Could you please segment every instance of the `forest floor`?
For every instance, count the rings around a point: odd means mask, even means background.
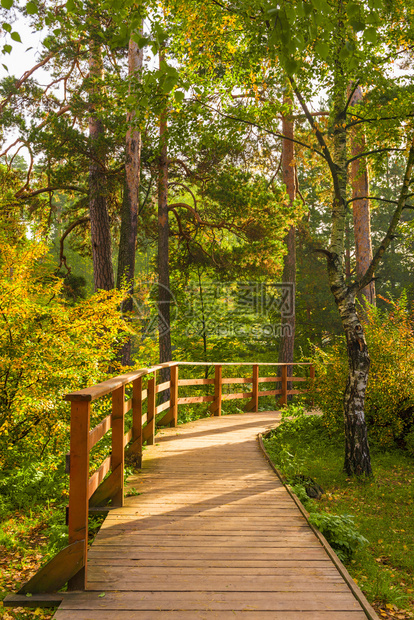
[[[353,515],[355,529],[369,542],[359,546],[353,555],[344,561],[350,574],[381,618],[408,620],[414,617],[414,460],[400,449],[383,450],[372,444],[371,452],[374,475],[371,479],[350,478],[342,471],[343,457],[343,441],[329,438],[317,416],[311,416],[306,419],[288,420],[265,441],[266,450],[279,471],[289,480],[294,481],[299,475],[317,482],[325,491],[319,500],[309,500],[306,504],[307,511],[331,515]],[[335,536],[341,542],[342,533],[338,530],[324,534],[335,549]],[[349,531],[351,537],[356,533]]]

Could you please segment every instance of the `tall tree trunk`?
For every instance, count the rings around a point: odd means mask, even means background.
[[[89,169],[89,209],[91,225],[91,238],[94,274],[94,283],[95,289],[110,290],[114,288],[114,276],[112,262],[110,222],[107,206],[106,172],[105,168],[106,152],[104,140],[104,128],[97,112],[96,100],[99,96],[100,85],[103,75],[103,66],[101,48],[97,43],[91,42],[89,59],[89,75],[91,80],[90,97],[90,104],[89,133],[91,153],[91,159]]]
[[[169,270],[169,228],[168,205],[168,140],[167,117],[166,107],[160,116],[160,126],[159,130],[160,142],[160,150],[158,172],[158,314],[159,336],[159,355],[160,363],[171,361],[172,357],[170,322],[170,308],[171,300]],[[170,379],[170,369],[163,369],[160,374],[162,382]],[[164,392],[166,401],[169,397],[168,393]],[[160,64],[163,59],[163,54],[160,54]]]
[[[282,282],[293,287],[293,293],[292,297],[293,307],[290,317],[282,317],[282,333],[279,354],[279,363],[293,363],[294,355],[295,323],[295,295],[296,273],[296,257],[295,228],[293,225],[288,232],[284,240],[287,250],[283,260],[283,267]],[[290,205],[293,205],[296,195],[295,179],[294,146],[293,138],[294,136],[294,123],[291,117],[283,116],[282,125],[282,131],[283,135],[291,139],[284,139],[282,146],[282,178],[285,185],[289,198]],[[292,376],[293,366],[289,366],[287,371],[288,376]],[[292,389],[292,384],[288,381],[287,390]],[[288,104],[292,103],[290,99],[285,99],[284,103]]]
[[[369,196],[369,179],[368,170],[365,158],[361,158],[351,162],[350,168],[350,181],[352,189],[352,199],[362,197],[358,200],[352,200],[356,257],[356,271],[357,279],[360,280],[367,270],[372,260],[373,255],[372,252],[370,218],[370,205],[367,196]],[[364,132],[359,128],[355,128],[351,131],[350,138],[350,145],[351,157],[357,156],[366,150],[366,144]],[[358,293],[358,299],[363,306],[366,299],[371,304],[375,304],[375,287],[374,280]],[[363,97],[361,88],[359,86],[355,89],[350,102],[350,107],[361,101]]]
[[[126,136],[125,153],[125,184],[121,216],[121,224],[118,257],[117,288],[124,284],[128,287],[128,296],[123,303],[122,308],[123,313],[131,313],[133,309],[133,302],[137,232],[139,201],[140,171],[141,159],[141,133],[134,126],[136,119],[136,112],[128,112],[127,119],[128,128]],[[133,91],[142,69],[143,57],[143,50],[131,39],[129,43],[128,58],[128,66],[129,76],[132,81],[129,88],[129,93]],[[130,365],[132,344],[131,337],[123,345],[120,357],[123,365]]]
[[[333,204],[331,238],[328,256],[328,275],[331,289],[337,304],[346,338],[348,356],[349,372],[344,395],[345,458],[344,468],[348,475],[371,475],[372,471],[366,424],[364,412],[365,398],[370,362],[368,350],[364,335],[364,331],[357,313],[355,303],[356,289],[346,283],[344,254],[345,244],[347,172],[347,147],[346,118],[347,90],[338,51],[337,70],[335,78],[334,105],[335,124],[333,134],[333,154],[334,162],[332,166],[334,185],[334,200]],[[343,33],[343,25],[340,19],[339,32]],[[345,43],[340,40],[340,46]]]

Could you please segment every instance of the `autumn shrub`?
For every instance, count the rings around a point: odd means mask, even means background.
[[[63,400],[64,394],[97,382],[107,377],[123,335],[119,309],[123,291],[100,292],[73,305],[68,303],[62,292],[63,280],[55,275],[49,263],[47,247],[43,243],[23,237],[9,244],[3,237],[0,254],[0,464],[6,470],[33,459],[37,461],[48,453],[59,454],[67,443],[69,407]]]
[[[414,335],[412,329],[412,320],[407,311],[406,302],[404,298],[397,302],[390,302],[387,310],[370,307],[365,329],[371,363],[366,396],[365,414],[371,437],[384,447],[391,446],[395,443],[405,446],[407,437],[414,429]],[[344,338],[338,338],[327,351],[315,347],[313,361],[316,367],[317,380],[312,394],[316,405],[323,411],[323,423],[332,436],[343,433],[343,395],[347,379],[348,365],[345,342]]]

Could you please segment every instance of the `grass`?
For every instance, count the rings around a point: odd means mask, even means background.
[[[320,416],[300,416],[292,421],[285,421],[265,442],[266,449],[275,464],[288,480],[295,480],[295,476],[302,475],[316,481],[325,491],[320,500],[305,500],[308,511],[330,515],[353,515],[354,528],[369,542],[365,545],[359,545],[355,552],[344,559],[350,573],[382,618],[414,618],[414,459],[405,452],[397,448],[385,451],[372,444],[371,452],[374,477],[368,480],[347,477],[343,470],[343,447],[341,438],[333,439],[326,434]],[[303,496],[303,488],[298,488],[298,494]]]

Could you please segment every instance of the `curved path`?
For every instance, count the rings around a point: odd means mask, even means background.
[[[191,620],[195,619],[246,620],[366,620],[367,616],[259,449],[257,435],[273,425],[278,417],[274,412],[208,418],[163,431],[156,436],[156,445],[145,450],[143,469],[128,484],[138,493],[126,499],[125,506],[109,513],[89,552],[88,569],[88,591],[68,594],[55,615],[56,620]]]

